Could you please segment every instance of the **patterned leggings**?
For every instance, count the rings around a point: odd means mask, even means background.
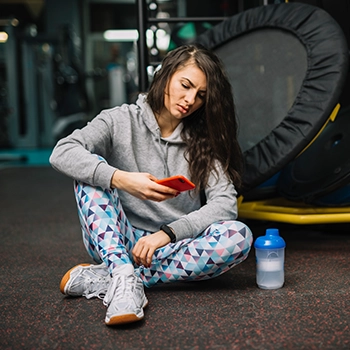
[[[238,221],[232,221],[218,222],[211,225],[196,238],[185,239],[175,243],[171,243],[155,251],[150,268],[134,264],[131,252],[138,239],[152,233],[132,227],[125,214],[121,205],[117,190],[104,190],[99,187],[95,187],[76,181],[74,185],[79,217],[81,224],[84,244],[90,256],[98,263],[104,262],[111,273],[116,266],[128,263],[132,263],[135,267],[135,273],[139,275],[146,287],[150,287],[160,283],[201,280],[217,277],[246,259],[250,250],[252,242],[252,233],[246,225]]]

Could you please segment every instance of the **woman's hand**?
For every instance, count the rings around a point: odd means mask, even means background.
[[[150,267],[153,255],[156,249],[164,246],[170,242],[170,238],[166,233],[161,230],[150,235],[140,238],[134,247],[132,252],[135,263],[139,265],[143,265],[146,267]]]
[[[113,175],[111,183],[111,187],[123,190],[136,197],[143,200],[152,200],[158,202],[173,198],[178,195],[178,191],[171,188],[156,183],[157,178],[152,175],[148,173],[143,173],[127,172],[119,170],[116,170]]]

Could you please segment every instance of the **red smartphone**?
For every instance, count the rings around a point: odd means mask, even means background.
[[[195,184],[194,184],[184,176],[180,175],[177,175],[173,176],[156,181],[157,183],[177,190],[181,192],[194,189],[195,188]]]

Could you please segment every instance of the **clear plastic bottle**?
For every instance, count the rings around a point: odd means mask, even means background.
[[[277,289],[282,287],[284,283],[284,266],[285,248],[286,244],[282,237],[280,237],[278,229],[272,228],[266,230],[266,235],[257,238],[254,244],[256,256],[256,281],[259,288],[266,289]]]

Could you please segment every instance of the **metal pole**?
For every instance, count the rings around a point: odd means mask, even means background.
[[[145,0],[137,0],[138,19],[138,23],[139,37],[137,44],[138,48],[138,61],[139,83],[139,88],[140,92],[145,92],[148,88],[148,77],[147,73],[148,57],[148,53],[146,41],[147,19],[147,8]]]

